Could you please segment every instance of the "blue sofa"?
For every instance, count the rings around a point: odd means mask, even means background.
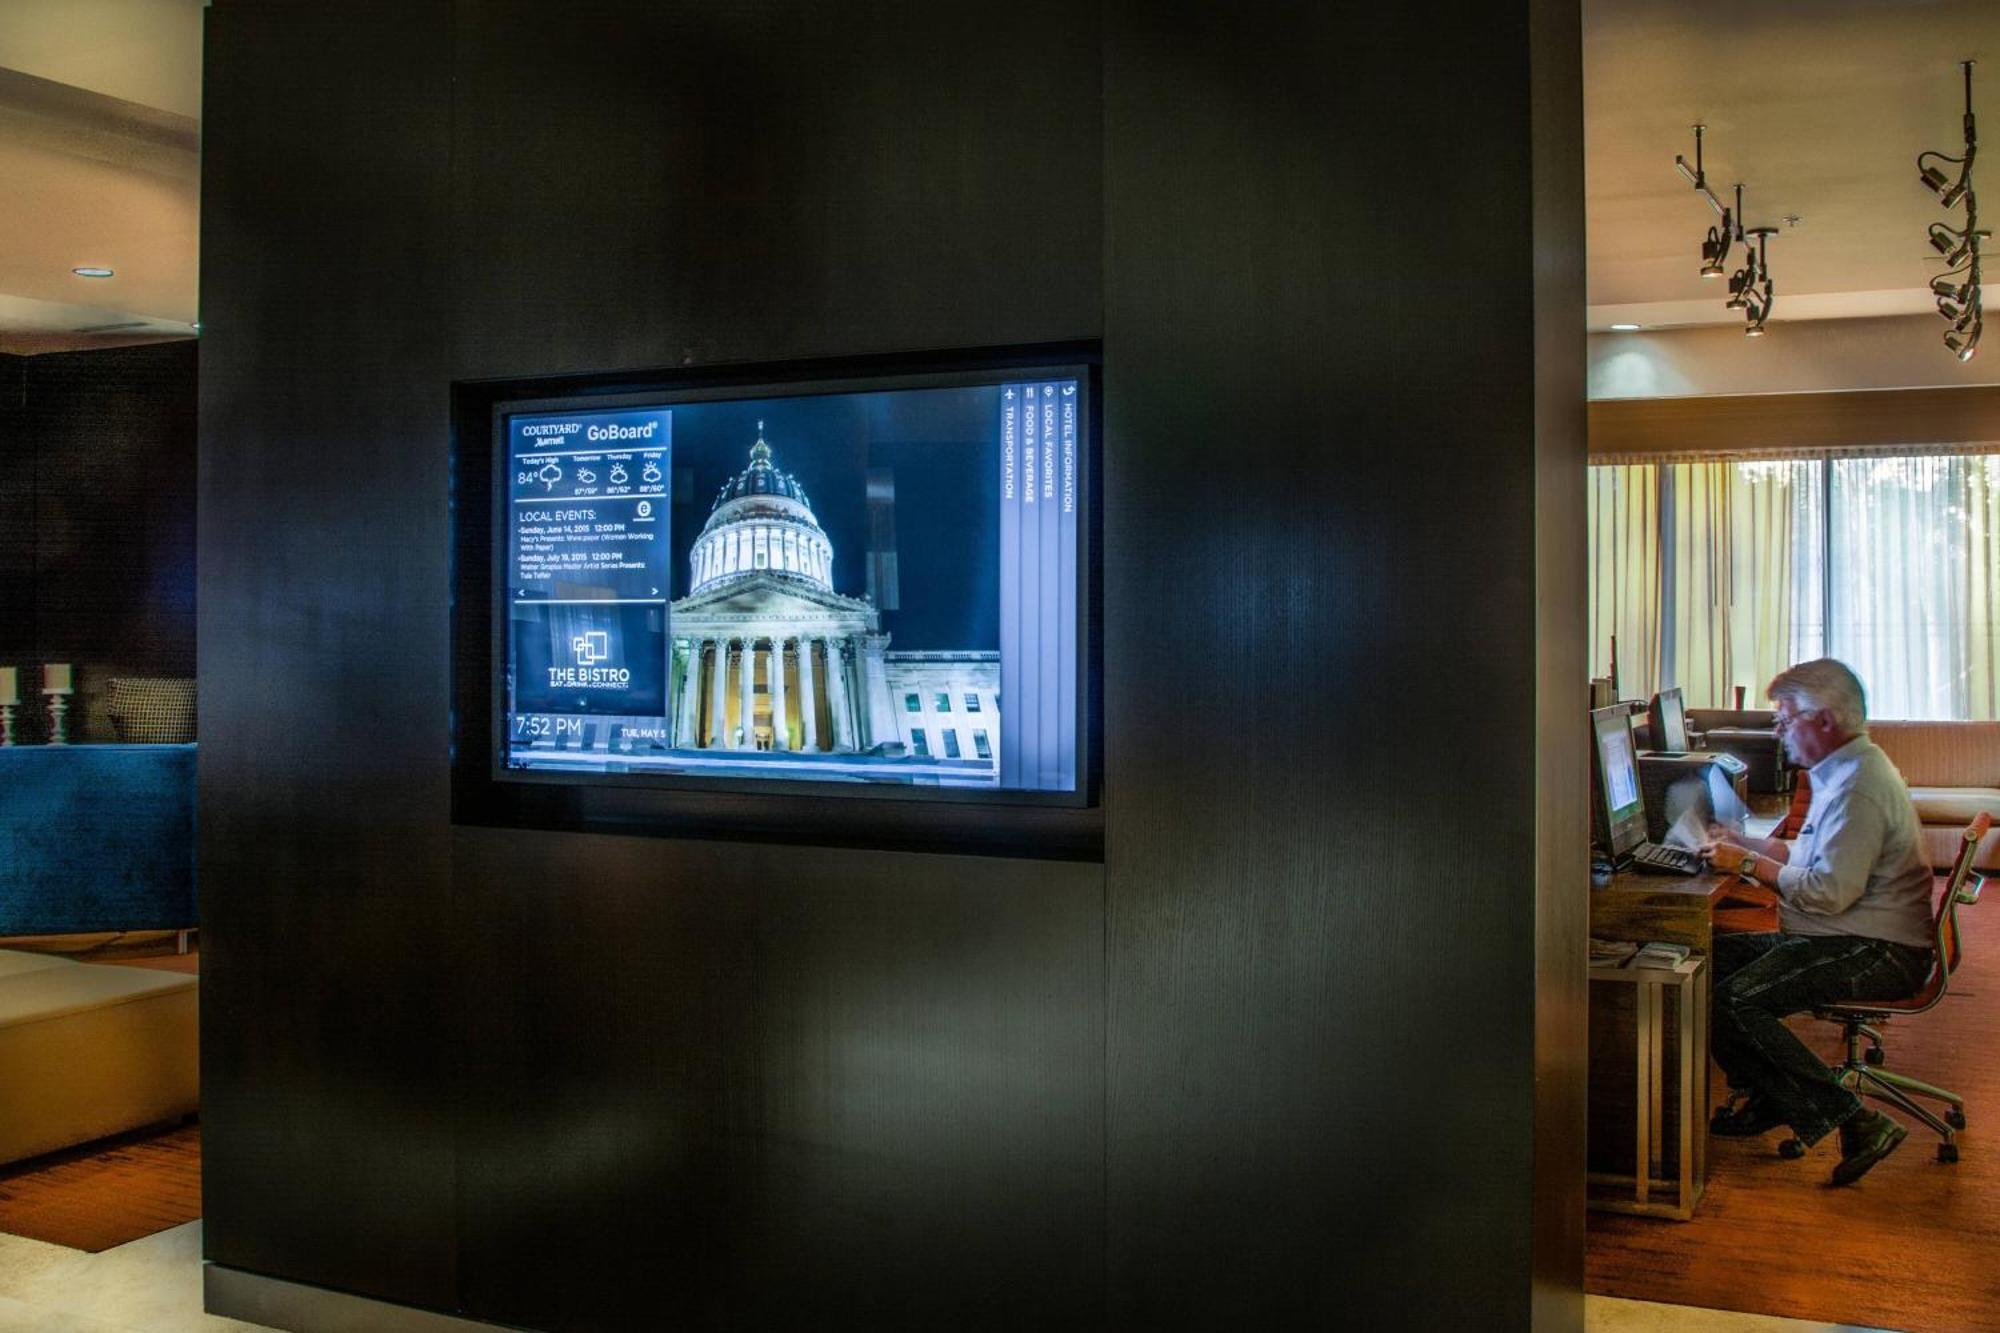
[[[194,865],[195,744],[0,747],[0,936],[62,934],[193,927],[197,922]]]

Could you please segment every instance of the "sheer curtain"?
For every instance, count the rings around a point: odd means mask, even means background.
[[[1868,688],[1870,716],[1893,718],[2000,718],[1996,661],[2000,656],[2000,625],[1995,603],[2000,594],[2000,454],[1950,456],[1837,458],[1831,463],[1831,547],[1828,558],[1832,613],[1831,650],[1856,670]]]
[[[1786,665],[1821,652],[1819,550],[1822,534],[1820,473],[1816,460],[1713,460],[1662,465],[1663,539],[1670,561],[1671,608],[1663,633],[1663,682],[1680,685],[1691,706],[1729,706],[1739,685],[1750,707],[1761,707],[1763,686]]]
[[[1618,633],[1622,694],[1640,698],[1663,685],[1680,685],[1690,706],[1728,706],[1734,686],[1743,685],[1750,707],[1762,706],[1762,686],[1785,665],[1823,652],[1820,542],[1823,530],[1821,467],[1817,460],[1715,460],[1592,466],[1590,492],[1592,673],[1606,670],[1609,634]]]
[[[1661,647],[1662,667],[1660,683],[1681,686],[1688,706],[1727,706],[1733,670],[1732,644],[1734,572],[1733,467],[1725,461],[1661,464],[1662,524],[1666,567]]]
[[[1731,466],[1731,660],[1729,685],[1744,685],[1749,707],[1766,707],[1762,691],[1771,678],[1790,664],[1824,654],[1822,555],[1824,504],[1823,474],[1818,460],[1739,461]]]
[[[1660,566],[1659,513],[1656,466],[1649,464],[1604,464],[1588,468],[1587,515],[1590,562],[1588,585],[1592,677],[1610,673],[1612,636],[1617,640],[1620,691],[1627,697],[1649,692],[1659,673]]]

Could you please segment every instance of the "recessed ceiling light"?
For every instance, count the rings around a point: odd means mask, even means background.
[[[1642,327],[1641,325],[1632,323],[1614,323],[1609,326],[1612,331],[1639,331]]]
[[[77,266],[70,271],[77,276],[88,278],[109,278],[114,276],[114,270],[108,267],[96,266]]]

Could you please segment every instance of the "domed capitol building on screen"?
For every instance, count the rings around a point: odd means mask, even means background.
[[[855,777],[996,781],[1001,729],[997,651],[892,652],[875,604],[833,590],[834,549],[796,478],[777,469],[761,425],[746,468],[722,486],[690,552],[690,592],[671,606],[674,660],[671,705],[674,748],[747,764],[782,754],[813,763],[815,776],[850,769]]]

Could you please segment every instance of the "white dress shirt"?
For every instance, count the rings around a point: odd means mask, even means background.
[[[1863,936],[1923,947],[1932,946],[1932,871],[1923,852],[1920,826],[1905,781],[1886,755],[1862,732],[1809,768],[1812,790],[1806,819],[1777,878],[1782,929],[1791,935]]]

